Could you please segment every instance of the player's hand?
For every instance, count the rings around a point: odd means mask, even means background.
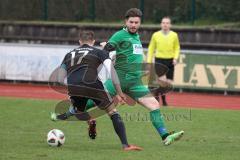
[[[101,42],[100,45],[102,49],[104,48],[107,43],[108,42]]]
[[[125,100],[126,102],[126,96],[123,94],[119,94],[121,95],[116,95],[115,97],[118,103],[120,103],[122,105],[126,103]]]
[[[174,67],[177,63],[177,59],[173,59],[172,65],[173,63]]]
[[[126,102],[126,98],[127,99],[124,93],[122,93],[118,95],[122,98],[122,99],[125,103]]]

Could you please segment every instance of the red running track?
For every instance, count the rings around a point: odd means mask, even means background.
[[[172,92],[168,94],[167,95],[167,100],[169,105],[172,106],[180,107],[199,108],[220,109],[240,110],[240,96],[238,95],[228,95],[226,96],[218,94],[214,94],[192,93],[182,93]],[[57,92],[45,85],[16,84],[0,83],[0,96],[7,97],[31,98],[38,99],[66,99],[68,96]]]

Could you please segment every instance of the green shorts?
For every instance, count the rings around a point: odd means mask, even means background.
[[[142,82],[121,82],[121,87],[123,92],[132,98],[136,100],[139,98],[140,98],[150,93],[150,92],[147,86],[143,85]],[[108,92],[109,92],[111,96],[115,96],[116,95],[116,91],[114,86],[111,80],[107,80],[104,84],[104,86]]]
[[[141,81],[137,81],[132,82],[121,82],[121,87],[123,92],[135,100],[137,100],[137,99],[145,96],[146,95],[150,94],[150,92],[147,86],[143,85]],[[107,92],[109,92],[109,93],[112,97],[116,95],[116,91],[114,86],[111,80],[108,80],[104,83],[104,87]],[[87,110],[95,106],[92,100],[88,100],[86,110]]]

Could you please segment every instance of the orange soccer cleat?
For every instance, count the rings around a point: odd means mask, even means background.
[[[124,147],[123,150],[126,151],[142,151],[143,149],[143,148],[133,145],[129,145],[128,147]]]

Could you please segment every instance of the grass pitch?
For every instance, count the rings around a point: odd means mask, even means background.
[[[49,120],[49,112],[54,110],[55,105],[60,101],[22,99],[6,98],[0,98],[0,160],[26,160],[30,159],[35,160],[78,160],[82,159],[95,160],[104,160],[109,159],[114,160],[123,159],[134,160],[138,159],[165,160],[219,160],[238,160],[240,156],[240,111],[222,110],[184,109],[179,109],[170,107],[162,109],[168,130],[184,130],[185,134],[181,141],[177,142],[170,146],[163,146],[159,136],[154,129],[151,124],[147,110],[140,106],[128,107],[126,106],[118,107],[126,126],[129,142],[143,147],[145,151],[137,152],[123,152],[118,138],[115,133],[110,120],[106,115],[97,119],[97,126],[98,134],[96,140],[89,139],[87,133],[87,126],[86,122],[74,121],[65,121],[53,122]],[[66,141],[62,147],[56,148],[47,146],[46,139],[47,132],[54,128],[60,129],[65,133]]]

